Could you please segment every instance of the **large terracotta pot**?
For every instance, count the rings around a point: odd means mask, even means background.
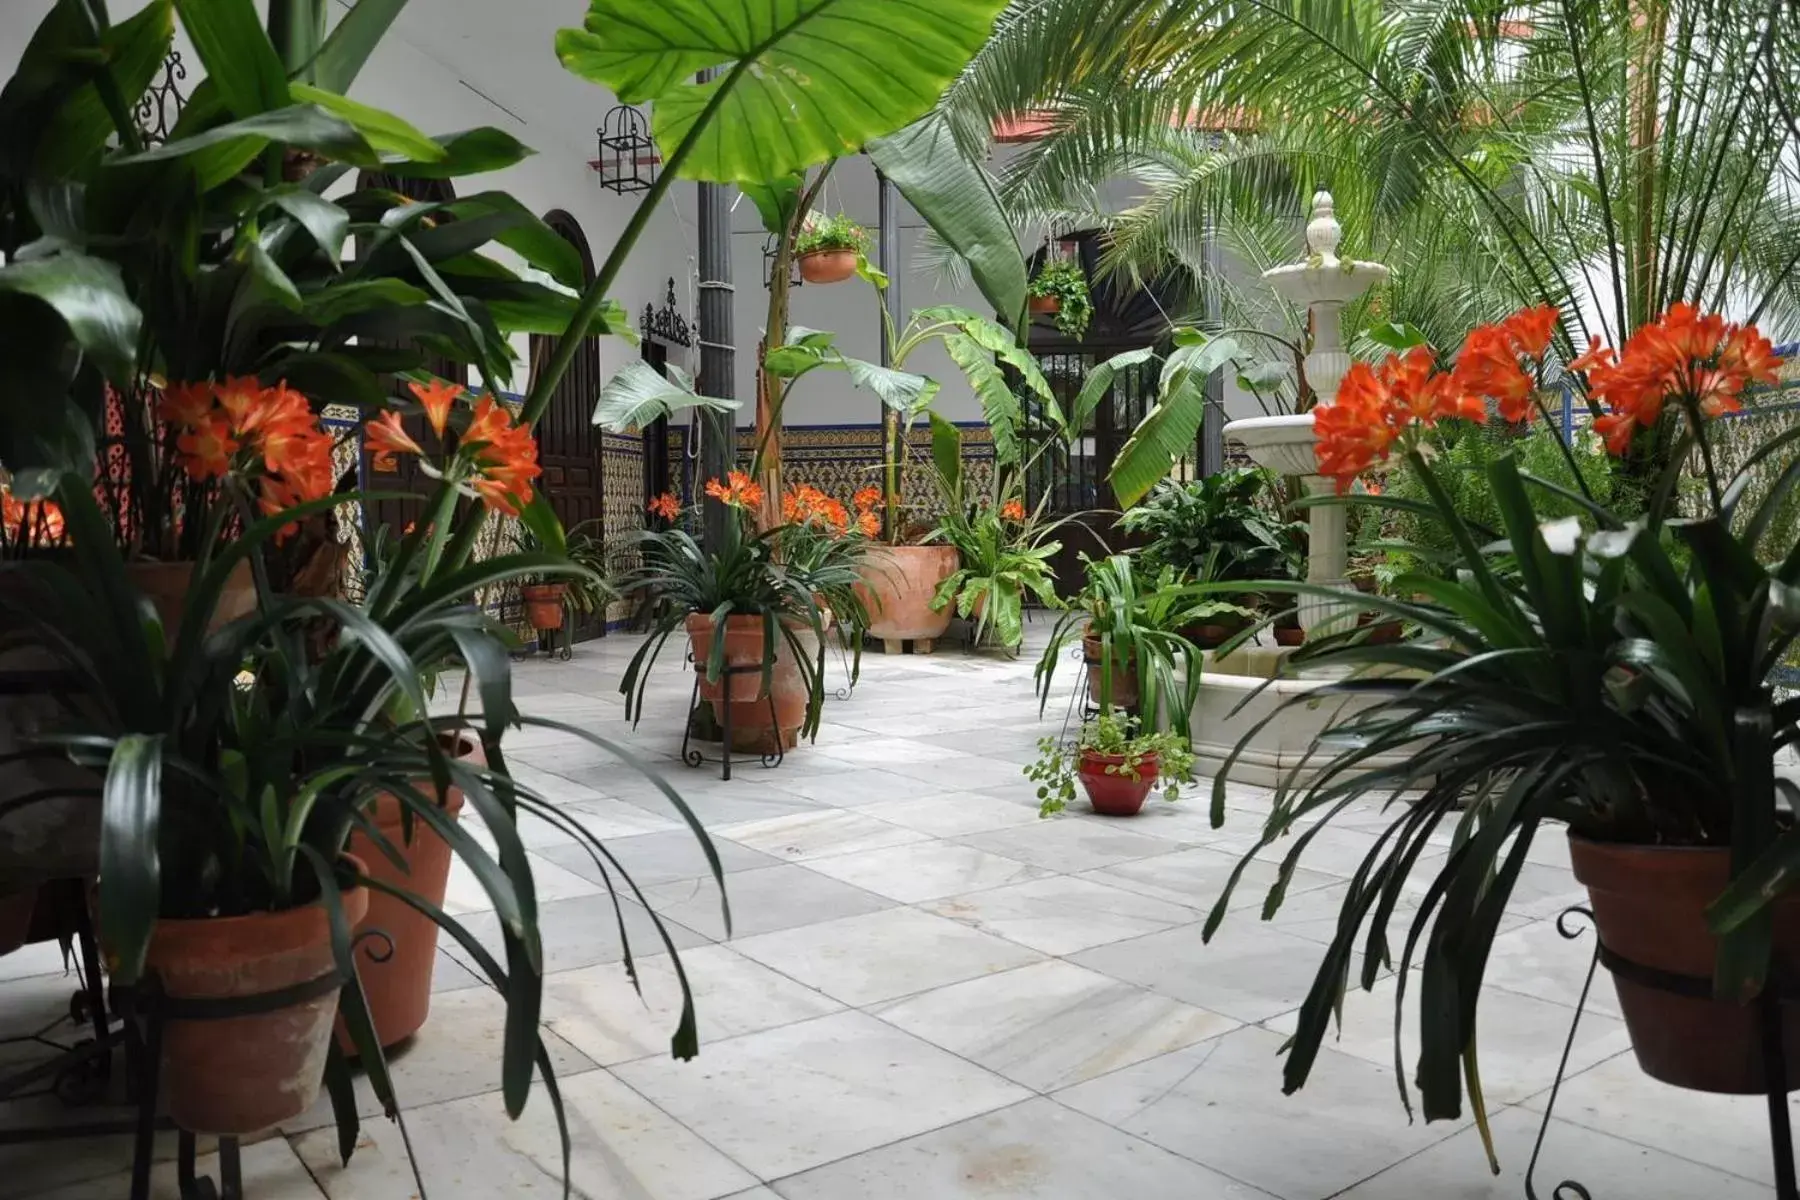
[[[1128,709],[1135,708],[1139,701],[1139,684],[1136,669],[1115,652],[1111,675],[1111,702],[1114,706]],[[1098,635],[1089,632],[1084,634],[1082,641],[1085,664],[1087,668],[1089,701],[1096,706],[1102,704],[1102,659],[1101,640]]]
[[[939,585],[957,570],[960,558],[954,547],[943,545],[899,546],[877,545],[869,548],[861,566],[858,590],[871,617],[867,632],[873,637],[887,639],[935,639],[944,636],[953,614],[952,605],[939,612],[931,610],[931,601]]]
[[[532,585],[521,587],[521,595],[529,622],[533,628],[541,632],[560,630],[564,624],[564,600],[567,584],[559,583]]]
[[[160,618],[167,637],[172,638],[180,627],[196,564],[191,561],[164,562],[136,561],[125,564],[125,570],[133,586],[151,602]],[[248,559],[239,562],[229,574],[208,628],[214,630],[255,610],[257,601],[253,576]]]
[[[1083,750],[1078,768],[1078,775],[1097,815],[1134,816],[1141,810],[1158,776],[1160,765],[1159,757],[1154,754],[1144,756],[1137,768],[1139,778],[1134,780],[1129,774],[1109,774],[1106,767],[1121,765],[1126,756]]]
[[[1587,887],[1600,943],[1629,962],[1698,980],[1711,980],[1718,942],[1706,926],[1705,909],[1723,891],[1730,879],[1729,849],[1665,847],[1601,843],[1570,834],[1571,861],[1576,878]],[[1761,1013],[1759,1003],[1683,995],[1655,988],[1614,974],[1614,984],[1639,1064],[1649,1076],[1681,1088],[1715,1093],[1750,1094],[1766,1091],[1758,1030]],[[1791,893],[1773,902],[1773,957],[1770,975],[1791,981],[1800,978],[1800,896]],[[1789,1004],[1781,1009],[1789,1091],[1800,1088],[1800,1006]]]
[[[304,1113],[317,1099],[339,998],[335,988],[320,997],[270,1012],[221,1019],[168,1021],[163,1032],[161,1079],[167,1113],[181,1128],[197,1133],[240,1136],[260,1131]],[[295,909],[236,917],[156,921],[148,949],[147,967],[156,973],[166,994],[179,998],[241,997],[277,991],[317,979],[334,969],[326,912],[321,903]],[[368,889],[359,886],[342,892],[344,913],[355,924],[368,910]]]
[[[765,627],[762,616],[730,615],[725,623],[725,666],[755,667],[756,671],[724,676],[715,684],[704,677],[713,642],[714,628],[710,614],[691,614],[686,621],[702,698],[709,700],[722,729],[729,706],[732,750],[762,754],[794,747],[806,715],[808,692],[806,677],[785,636],[778,639],[768,692],[763,689],[762,669]],[[771,729],[770,694],[774,702],[775,729]]]
[[[358,935],[370,930],[380,930],[392,947],[375,937],[361,942],[357,951],[358,974],[379,1044],[385,1048],[415,1034],[429,1016],[439,926],[411,905],[383,892],[371,890],[366,917],[355,927]],[[403,871],[361,832],[352,836],[348,851],[365,864],[368,877],[411,892],[438,908],[443,906],[451,862],[450,844],[422,821],[413,820],[411,842],[406,840],[402,801],[386,792],[376,799],[371,817],[383,836],[408,864]],[[464,734],[455,748],[457,758],[480,768],[487,764],[479,739]],[[449,788],[441,806],[451,820],[457,819],[466,801],[459,789]],[[353,1057],[357,1051],[340,1016],[335,1030],[340,1050]],[[419,789],[430,795],[431,784],[424,780]]]
[[[843,282],[856,274],[858,251],[851,249],[831,249],[814,251],[799,256],[798,265],[802,279],[807,283],[828,284]]]

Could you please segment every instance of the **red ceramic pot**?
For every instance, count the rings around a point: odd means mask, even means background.
[[[850,249],[817,250],[798,257],[798,264],[801,276],[805,282],[817,284],[831,284],[845,281],[856,274],[858,252]]]
[[[1108,774],[1108,766],[1117,767],[1125,762],[1125,756],[1083,749],[1078,770],[1079,777],[1096,813],[1113,816],[1133,816],[1140,812],[1159,774],[1159,756],[1153,753],[1144,756],[1138,765],[1136,780],[1128,774]]]

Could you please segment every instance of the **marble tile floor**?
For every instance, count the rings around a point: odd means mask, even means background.
[[[1371,805],[1318,836],[1270,925],[1257,920],[1280,855],[1253,862],[1210,945],[1201,927],[1270,803],[1265,790],[1230,784],[1225,828],[1211,829],[1205,790],[1126,822],[1074,811],[1044,822],[1020,769],[1066,711],[1060,691],[1038,721],[1030,650],[1016,660],[966,655],[949,642],[933,657],[867,655],[854,696],[827,702],[821,735],[773,771],[741,759],[733,781],[676,761],[689,684],[672,652],[652,683],[648,717],[635,731],[625,719],[616,683],[637,640],[618,635],[580,646],[573,661],[519,666],[521,709],[592,730],[660,769],[711,834],[727,880],[724,898],[675,806],[616,752],[556,729],[526,728],[509,745],[519,776],[602,839],[644,891],[616,916],[601,868],[562,831],[536,821],[522,831],[538,877],[548,972],[542,1020],[572,1136],[572,1194],[588,1200],[1491,1200],[1524,1196],[1524,1170],[1588,954],[1556,935],[1554,915],[1579,894],[1554,846],[1538,849],[1498,937],[1484,997],[1481,1064],[1501,1174],[1492,1174],[1472,1121],[1408,1121],[1393,1072],[1391,972],[1351,997],[1304,1090],[1283,1096],[1281,1050],[1334,924],[1337,898],[1383,823]],[[1773,1195],[1761,1100],[1677,1093],[1638,1073],[1604,979],[1577,1037],[1537,1189],[1578,1177],[1600,1198],[1753,1200]],[[499,1094],[500,1003],[446,938],[431,1022],[393,1064],[409,1138],[431,1198],[561,1197],[561,1150],[541,1086],[518,1122],[507,1122]],[[413,1200],[419,1193],[397,1128],[370,1118],[347,1168],[324,1104],[245,1150],[247,1200]],[[114,1200],[125,1195],[129,1146],[114,1141],[0,1147],[0,1200]],[[0,1038],[52,1022],[72,987],[52,946],[0,958]],[[702,1053],[686,1063],[668,1053],[681,1010],[678,975],[649,910],[659,914],[696,999]],[[480,887],[458,870],[445,905],[486,941],[498,936]],[[32,1118],[53,1100],[0,1103],[0,1126]],[[172,1164],[162,1164],[154,1195],[177,1197]]]

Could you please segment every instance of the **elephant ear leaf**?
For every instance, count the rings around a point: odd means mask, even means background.
[[[742,0],[666,0],[650,6],[638,0],[591,0],[583,28],[558,31],[557,54],[570,72],[608,88],[626,105],[653,101],[653,133],[668,159],[695,133],[682,161],[672,164],[683,177],[719,182],[764,181],[848,154],[924,115],[987,39],[1005,0],[787,0],[780,4],[744,4]],[[704,68],[721,68],[713,78],[696,84],[691,78]],[[714,110],[721,119],[701,121]]]
[[[646,426],[658,418],[667,417],[691,408],[702,407],[722,411],[736,411],[740,402],[701,395],[694,390],[693,380],[686,372],[671,364],[666,378],[646,362],[635,361],[628,364],[612,377],[602,389],[591,421],[611,433]]]

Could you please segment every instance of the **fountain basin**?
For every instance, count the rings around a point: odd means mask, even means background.
[[[1284,476],[1313,476],[1317,470],[1313,414],[1309,412],[1237,419],[1224,426],[1224,435],[1242,443],[1250,457],[1259,464]]]

